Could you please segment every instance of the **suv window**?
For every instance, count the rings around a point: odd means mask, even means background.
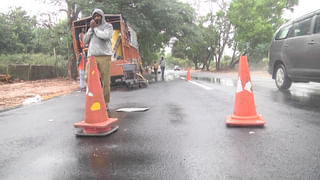
[[[320,33],[320,16],[319,14],[316,18],[315,26],[314,33]]]
[[[281,28],[277,34],[276,33],[275,39],[278,40],[285,39],[286,38],[288,33],[291,26],[288,26]]]
[[[306,19],[302,21],[295,23],[290,29],[289,33],[288,38],[293,37],[301,36],[306,35],[308,34],[310,29],[311,23],[311,18],[307,18],[309,19]]]

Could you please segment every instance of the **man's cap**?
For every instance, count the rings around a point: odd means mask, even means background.
[[[92,12],[92,16],[93,18],[95,14],[99,14],[101,16],[105,15],[104,14],[104,12],[100,9],[96,9],[98,8],[94,9],[93,14]]]

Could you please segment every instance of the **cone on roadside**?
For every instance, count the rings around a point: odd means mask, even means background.
[[[116,131],[120,127],[111,127],[111,124],[117,121],[117,118],[109,118],[106,111],[106,107],[100,81],[100,74],[98,70],[95,57],[90,57],[88,75],[88,84],[86,94],[85,112],[85,116],[84,121],[79,122],[74,124],[74,127],[83,129],[75,134],[81,136],[105,136],[110,134]]]
[[[262,126],[266,123],[265,122],[264,118],[260,115],[257,114],[255,105],[253,92],[249,69],[248,66],[247,57],[245,56],[241,56],[240,58],[238,74],[237,87],[234,108],[234,112],[232,115],[228,115],[226,118],[226,124],[229,126]]]
[[[190,81],[191,80],[191,76],[190,69],[188,66],[187,72],[187,76],[186,81]]]

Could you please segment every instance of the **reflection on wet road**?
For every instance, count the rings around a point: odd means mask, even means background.
[[[262,114],[267,123],[264,128],[245,127],[241,128],[227,128],[225,124],[226,116],[233,113],[237,74],[232,74],[192,73],[192,81],[210,88],[204,88],[180,79],[186,72],[173,72],[167,71],[165,81],[151,81],[149,87],[132,89],[117,87],[112,91],[110,105],[111,117],[118,117],[119,130],[107,137],[75,137],[73,124],[83,119],[85,98],[84,93],[74,93],[50,100],[9,111],[0,113],[0,175],[1,179],[146,179],[173,179],[177,180],[194,179],[283,179],[287,180],[298,179],[319,179],[320,155],[320,107],[320,85],[316,83],[303,84],[299,83],[293,85],[289,91],[278,91],[273,80],[267,77],[251,76],[254,91],[257,113]],[[143,112],[116,112],[120,108],[140,108],[145,106],[150,110]]]
[[[320,87],[316,85],[308,83],[309,84],[303,84],[299,83],[301,84],[293,85],[289,90],[285,91],[278,91],[280,90],[271,91],[271,96],[274,101],[283,103],[300,109],[311,110],[320,110]]]
[[[285,91],[281,91],[277,89],[274,82],[271,78],[263,77],[256,77],[252,78],[253,84],[253,88],[262,92],[256,92],[265,96],[269,96],[276,102],[281,102],[290,106],[303,109],[314,110],[320,110],[320,83],[294,83],[290,89]],[[210,75],[207,75],[207,77],[203,77],[200,73],[193,73],[192,78],[194,80],[210,83],[217,85],[228,86],[236,87],[236,81],[237,75],[233,75],[233,77],[220,75],[216,78],[214,74]],[[180,73],[180,77],[185,77],[185,73]],[[180,78],[176,75],[175,76],[176,78]]]
[[[226,77],[226,79],[211,77],[212,78],[207,77],[203,77],[197,78],[199,77],[194,77],[195,80],[205,81],[211,83],[222,85],[227,86],[234,86],[235,88],[236,84],[236,81],[235,81],[231,79],[227,79]]]

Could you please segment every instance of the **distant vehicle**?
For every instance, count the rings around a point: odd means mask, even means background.
[[[177,65],[174,66],[174,71],[180,71],[180,67]]]
[[[277,30],[271,44],[269,54],[269,72],[272,76],[278,89],[283,90],[290,89],[292,82],[320,82],[320,10],[317,10],[294,20],[283,25]]]

